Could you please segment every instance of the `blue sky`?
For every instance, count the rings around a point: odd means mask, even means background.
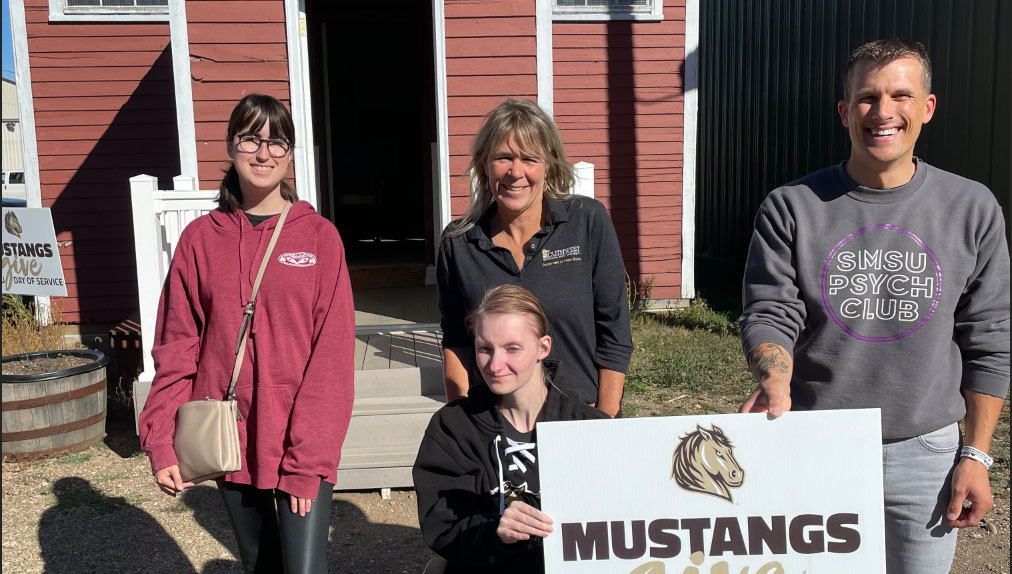
[[[9,5],[8,0],[2,0],[2,52],[3,56],[2,65],[2,74],[4,78],[14,79],[14,70],[13,53],[9,12]]]

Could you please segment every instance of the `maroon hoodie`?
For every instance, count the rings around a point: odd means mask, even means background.
[[[316,498],[321,479],[333,484],[353,405],[354,308],[342,242],[333,224],[317,214],[310,204],[299,200],[290,211],[261,284],[244,361],[237,384],[238,407],[243,418],[238,424],[242,461],[241,470],[224,479],[265,489],[276,488],[300,498]],[[233,368],[238,330],[262,260],[278,220],[277,216],[254,228],[242,213],[215,211],[190,223],[181,235],[160,300],[152,352],[156,371],[150,395],[140,416],[140,442],[155,471],[178,463],[172,446],[177,408],[186,401],[225,397]]]

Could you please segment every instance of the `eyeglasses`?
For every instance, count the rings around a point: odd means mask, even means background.
[[[268,152],[271,157],[278,158],[285,156],[291,148],[291,144],[287,141],[283,139],[263,139],[254,134],[239,134],[237,148],[241,152],[250,154],[257,153],[263,143],[266,143]]]

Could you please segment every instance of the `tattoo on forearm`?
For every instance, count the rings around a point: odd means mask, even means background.
[[[780,373],[785,374],[790,371],[790,362],[788,353],[783,347],[774,343],[765,343],[752,350],[749,355],[748,360],[748,364],[751,371],[756,378],[760,378],[766,375],[774,373]]]

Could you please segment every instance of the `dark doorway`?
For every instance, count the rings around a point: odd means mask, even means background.
[[[430,0],[357,0],[335,1],[309,0],[306,4],[307,26],[315,139],[319,146],[321,210],[335,222],[344,241],[355,288],[422,285],[426,266],[434,261],[432,145],[436,137],[432,9]]]

